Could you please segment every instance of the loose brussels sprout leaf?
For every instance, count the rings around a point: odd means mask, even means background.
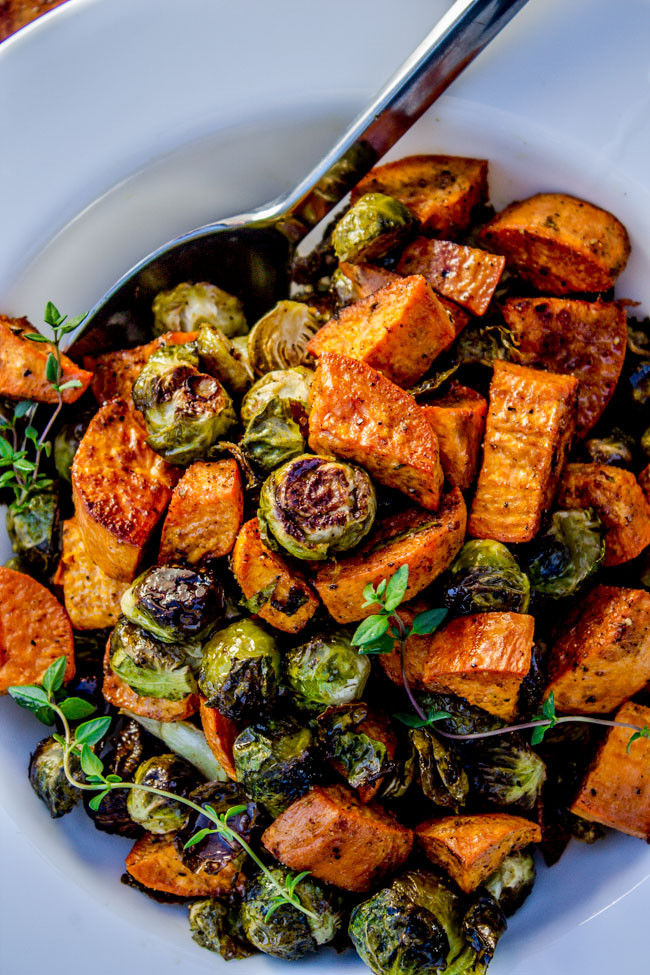
[[[140,696],[160,698],[172,701],[177,701],[196,691],[196,681],[185,649],[177,644],[166,644],[156,639],[121,615],[111,636],[110,645],[110,665],[113,672]]]
[[[629,383],[632,401],[636,406],[642,407],[646,407],[650,401],[650,362],[644,362],[629,376]]]
[[[240,411],[241,419],[244,424],[248,424],[255,415],[261,412],[268,403],[273,400],[293,400],[303,405],[306,413],[308,409],[309,393],[314,374],[312,370],[302,366],[297,366],[291,369],[281,370],[275,370],[266,374],[256,381],[243,398]]]
[[[235,721],[259,716],[272,706],[277,695],[277,685],[280,666],[280,654],[274,637],[258,623],[249,618],[233,623],[213,636],[205,645],[199,677],[199,687],[209,707],[214,707]]]
[[[6,525],[13,550],[20,561],[23,571],[42,577],[47,577],[53,567],[58,555],[59,497],[55,490],[32,494],[21,506],[14,502],[8,506],[6,517]]]
[[[187,823],[190,811],[188,807],[174,800],[138,789],[132,789],[128,791],[127,808],[133,821],[152,833],[161,835],[178,831]],[[186,797],[196,784],[197,779],[196,770],[173,752],[150,757],[139,765],[133,780],[136,784],[155,788]]]
[[[416,221],[410,210],[398,200],[381,193],[369,193],[362,196],[345,214],[336,225],[332,234],[332,241],[336,255],[341,262],[359,263],[376,261],[385,256],[406,240],[416,227]]]
[[[554,599],[564,598],[575,593],[600,566],[605,554],[604,528],[592,509],[555,511],[545,532],[537,537],[525,550],[527,570],[535,592]]]
[[[198,842],[186,848],[188,841],[203,829],[215,829],[212,820],[191,809],[186,823],[174,839],[176,851],[186,866],[195,873],[218,874],[226,865],[234,862],[239,870],[248,855],[238,843],[232,843],[214,831]],[[229,781],[224,783],[211,782],[205,783],[192,791],[189,796],[192,801],[203,808],[209,806],[219,815],[225,814],[234,807],[239,807],[240,811],[228,817],[227,825],[249,843],[260,824],[261,814],[256,804],[249,801],[241,786]]]
[[[316,634],[306,643],[289,651],[284,657],[286,679],[294,692],[296,705],[318,712],[331,705],[348,704],[361,698],[372,667],[367,656],[359,654],[351,645],[349,634],[344,629],[332,629],[326,634]]]
[[[233,759],[238,781],[249,796],[266,807],[272,816],[276,817],[305,792],[319,779],[321,774],[315,751],[312,735],[308,728],[301,727],[292,719],[275,718],[251,726],[243,730],[236,739],[233,746]]]
[[[418,696],[418,701],[425,713],[447,712],[451,717],[436,722],[436,727],[449,734],[467,735],[471,733],[490,731],[502,727],[504,723],[499,719],[478,707],[472,705],[464,699],[453,695],[429,692]]]
[[[507,916],[512,915],[521,905],[531,892],[536,876],[535,862],[532,853],[528,851],[520,851],[508,855],[494,873],[489,876],[483,885],[494,898]]]
[[[483,892],[476,892],[473,897],[463,919],[462,926],[463,935],[475,954],[475,959],[468,958],[468,962],[476,960],[480,964],[487,966],[493,957],[497,944],[507,927],[507,923],[503,911],[498,902],[491,893]],[[468,972],[475,972],[474,967],[470,967]]]
[[[278,467],[303,453],[306,443],[304,435],[306,415],[302,404],[290,399],[272,399],[248,423],[239,446],[248,461],[258,474],[265,477]]]
[[[613,466],[630,467],[634,461],[635,442],[634,438],[619,428],[614,426],[609,434],[596,438],[591,438],[585,441],[584,446],[590,462]]]
[[[370,530],[374,521],[377,505],[375,491],[369,476],[361,468],[318,456],[303,454],[276,470],[265,481],[261,491],[258,518],[262,535],[271,548],[284,550],[293,556],[306,560],[323,560],[333,554],[347,551],[360,543]]]
[[[77,449],[89,423],[91,416],[85,415],[75,421],[63,424],[54,440],[53,455],[54,462],[58,475],[64,480],[71,484],[71,468]]]
[[[462,746],[472,793],[479,801],[498,807],[514,807],[527,812],[534,808],[539,797],[546,777],[546,764],[518,734],[510,734],[506,736],[484,739],[466,743]]]
[[[567,816],[569,827],[572,835],[578,840],[591,845],[601,839],[606,835],[606,831],[604,827],[597,823],[588,821],[580,817],[569,812]]]
[[[402,756],[398,762],[396,771],[382,782],[378,795],[382,800],[393,800],[402,798],[416,780],[418,773],[418,757],[415,748],[411,746],[406,755]]]
[[[202,321],[199,327],[197,339],[197,349],[201,362],[204,371],[218,380],[234,394],[243,394],[253,382],[254,376],[247,357],[243,357],[238,349],[220,327]]]
[[[200,643],[223,617],[225,602],[224,590],[213,572],[206,568],[194,568],[176,565],[164,565],[149,568],[137,578],[122,596],[121,605],[122,613],[133,623],[144,629],[157,639],[167,643],[189,641]]]
[[[458,752],[453,746],[443,742],[430,728],[423,727],[409,731],[410,738],[417,754],[421,787],[425,796],[440,806],[458,810],[466,805],[469,789],[469,781]]]
[[[193,940],[202,947],[219,954],[226,961],[245,958],[255,954],[255,949],[246,938],[241,919],[240,906],[214,898],[208,898],[192,902],[189,908],[189,924]]]
[[[63,746],[52,737],[48,737],[39,742],[30,760],[28,773],[30,782],[36,794],[46,805],[52,818],[58,818],[71,811],[81,796],[81,791],[71,786],[66,776],[63,765]],[[71,771],[76,778],[82,775],[78,758],[72,755],[70,759]]]
[[[228,781],[228,776],[214,755],[207,742],[204,734],[197,726],[187,721],[164,722],[134,714],[123,708],[122,713],[135,721],[151,734],[161,740],[175,753],[198,769],[208,780],[223,782]]]
[[[462,332],[457,347],[456,355],[459,362],[464,365],[483,365],[491,368],[495,360],[504,360],[516,358],[516,344],[511,331],[504,324],[496,324],[484,323],[479,320],[468,325]]]
[[[104,775],[116,774],[126,781],[132,780],[148,749],[147,736],[139,724],[132,720],[118,719],[107,745],[100,754],[104,767]],[[140,837],[143,828],[134,822],[129,814],[127,806],[128,791],[120,789],[111,791],[104,797],[96,810],[89,805],[91,799],[96,793],[84,792],[84,803],[86,811],[93,821],[96,828],[104,832],[131,837]]]
[[[449,571],[444,603],[452,613],[459,615],[503,611],[526,613],[529,603],[530,583],[505,545],[497,541],[480,539],[467,542]]]
[[[326,888],[310,876],[305,878],[295,888],[303,906],[315,914],[315,918],[308,917],[291,905],[286,903],[269,913],[279,892],[266,876],[260,873],[246,881],[241,910],[242,923],[247,939],[262,952],[284,959],[297,959],[325,944],[332,941],[340,927],[342,918],[340,895],[330,887]],[[282,867],[273,867],[270,872],[278,883],[285,883],[290,874]]]
[[[218,327],[229,337],[247,333],[247,325],[241,301],[234,296],[207,282],[192,283],[184,282],[170,290],[161,292],[155,297],[152,308],[154,315],[153,333],[158,336],[171,331],[195,332],[200,323],[205,322]]]
[[[319,744],[324,755],[333,762],[353,788],[368,785],[397,771],[397,765],[390,756],[385,742],[366,732],[364,725],[369,712],[366,703],[330,707],[317,718]]]
[[[305,303],[288,300],[281,300],[255,324],[248,337],[248,347],[250,362],[256,375],[260,376],[275,370],[283,370],[302,365],[307,357],[306,347],[308,342],[324,323],[324,318]]]

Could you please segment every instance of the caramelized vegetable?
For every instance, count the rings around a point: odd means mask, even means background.
[[[106,575],[86,554],[76,518],[72,517],[63,523],[62,536],[62,555],[54,580],[55,584],[62,586],[64,598],[65,607],[73,627],[78,630],[102,629],[114,626],[120,614],[120,599],[128,587],[128,583],[115,580]]]
[[[139,695],[113,672],[110,665],[110,642],[109,640],[104,660],[104,678],[102,692],[106,701],[118,709],[123,708],[137,715],[163,722],[185,720],[195,714],[199,706],[198,694],[192,693],[177,701],[169,701],[162,698],[144,697]]]
[[[55,404],[59,396],[46,376],[47,357],[52,353],[52,346],[43,342],[36,343],[23,336],[32,333],[39,334],[26,318],[15,319],[0,315],[0,397],[21,400],[27,399]],[[79,399],[89,386],[92,376],[90,372],[79,367],[61,352],[62,385],[73,380],[79,382],[78,386],[65,389],[61,394],[64,403],[72,403]]]
[[[200,699],[200,716],[202,728],[209,746],[217,760],[231,779],[236,780],[237,776],[233,760],[233,745],[239,733],[236,723],[213,707],[208,707],[204,698]]]
[[[175,849],[173,839],[165,835],[159,836],[148,834],[136,841],[126,860],[126,867],[128,872],[136,881],[149,889],[174,895],[183,898],[213,896],[228,896],[233,890],[238,872],[237,863],[227,863],[219,873],[215,874],[193,872],[184,864]]]
[[[505,258],[476,248],[462,246],[446,240],[433,240],[420,236],[404,249],[397,268],[399,273],[413,275],[423,275],[434,290],[464,308],[473,315],[482,316],[487,310],[505,267]]]
[[[478,456],[484,432],[487,403],[483,396],[473,390],[456,382],[452,382],[447,392],[436,400],[421,407],[437,437],[439,446],[441,464],[445,477],[451,486],[466,490],[472,485],[477,472]]]
[[[91,389],[100,406],[117,397],[130,403],[133,385],[150,356],[164,345],[173,344],[183,344],[194,341],[198,332],[168,332],[143,346],[103,353],[95,357],[86,356],[83,363],[92,371]]]

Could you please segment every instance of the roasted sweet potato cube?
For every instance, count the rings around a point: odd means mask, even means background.
[[[314,614],[319,604],[318,599],[299,571],[290,565],[279,555],[268,548],[261,540],[257,518],[253,518],[243,525],[237,537],[231,558],[231,568],[252,611],[275,628],[288,633],[296,633],[303,629]]]
[[[409,637],[404,643],[404,668],[409,687],[423,689],[422,679],[429,652],[430,636],[413,635]],[[400,687],[404,687],[401,667],[402,659],[401,647],[396,640],[393,651],[376,655],[377,659],[388,678]],[[433,608],[428,602],[420,598],[405,605],[401,605],[399,609],[400,617],[409,629],[415,616]]]
[[[650,506],[637,480],[631,472],[617,467],[590,463],[569,463],[561,479],[558,492],[558,506],[568,509],[594,507],[605,527],[605,542],[606,546],[604,564],[608,566],[615,566],[635,558],[650,544]]]
[[[489,612],[459,617],[429,637],[429,649],[422,680],[425,687],[439,692],[455,694],[505,721],[512,721],[517,714],[520,685],[530,670],[534,631],[534,618],[530,615],[506,612]]]
[[[580,817],[646,840],[650,842],[650,740],[642,738],[632,743],[628,752],[628,745],[634,729],[617,727],[610,730],[583,782],[571,807],[571,812]],[[615,713],[615,720],[642,728],[650,725],[650,708],[628,701]]]
[[[437,510],[440,502],[443,480],[437,439],[424,413],[409,394],[363,362],[336,353],[326,353],[321,356],[310,391],[309,446],[316,453],[352,460],[366,468],[373,478],[385,485],[400,490],[428,510]]]
[[[213,462],[196,461],[187,469],[174,489],[163,526],[159,558],[160,563],[179,560],[192,564],[211,558],[220,558],[228,554],[232,549],[243,519],[244,498],[240,470],[235,460],[227,459]]]
[[[118,398],[130,403],[133,385],[149,357],[165,344],[184,344],[195,339],[198,333],[194,332],[169,332],[144,345],[132,348],[103,353],[97,356],[84,356],[84,365],[92,371],[91,389],[100,406],[114,398]]]
[[[369,296],[345,307],[315,334],[308,344],[307,350],[317,358],[325,352],[340,353],[368,364],[399,386],[408,387],[414,385],[430,367],[435,358],[453,343],[455,335],[449,316],[421,274],[415,274],[391,282]]]
[[[578,379],[545,372],[497,360],[490,389],[482,463],[468,525],[469,535],[480,538],[489,538],[504,542],[523,542],[531,540],[539,530],[543,515],[552,502],[575,426]]]
[[[46,376],[47,357],[52,353],[52,346],[46,343],[36,343],[23,336],[37,331],[26,318],[15,319],[0,315],[0,397],[16,400],[30,400],[55,404],[59,396]],[[92,373],[79,367],[65,354],[61,354],[62,384],[75,380],[79,385],[64,390],[61,395],[64,403],[73,403],[87,390],[92,378]]]
[[[56,584],[62,586],[65,607],[73,627],[78,630],[109,628],[114,626],[120,614],[120,599],[128,587],[128,583],[115,580],[106,575],[86,554],[76,519],[74,517],[63,522],[62,537],[62,554],[54,580]]]
[[[420,223],[424,232],[435,237],[452,238],[468,227],[475,207],[487,200],[488,188],[487,184],[488,164],[486,160],[440,155],[415,155],[384,164],[372,170],[354,189],[351,196],[352,204],[365,193],[378,192],[394,197],[407,206]]]
[[[512,203],[490,221],[481,231],[481,241],[491,250],[504,255],[509,267],[540,290],[557,295],[565,295],[583,292],[598,293],[608,290],[626,265],[631,250],[626,228],[610,213],[588,202],[565,194],[553,193],[540,193],[525,200]]]
[[[201,697],[200,702],[200,717],[203,730],[207,743],[220,764],[229,777],[233,780],[238,779],[234,764],[233,751],[234,742],[239,733],[239,729],[233,720],[224,715],[216,709],[207,706],[205,699]]]
[[[192,871],[183,863],[176,850],[172,839],[165,835],[155,835],[150,833],[137,840],[126,859],[126,869],[134,879],[148,889],[177,896],[182,898],[197,897],[226,897],[232,893],[238,874],[238,867],[232,861],[226,864],[218,873],[214,874],[204,872],[196,873]]]
[[[449,874],[466,894],[482,884],[500,865],[507,856],[533,843],[541,842],[541,831],[538,825],[522,817],[500,813],[450,816],[425,822],[416,827],[416,839],[430,860]]]
[[[479,249],[458,244],[445,240],[434,240],[420,236],[406,246],[397,267],[398,272],[407,275],[422,274],[434,290],[464,308],[474,316],[484,315],[491,301],[505,267],[505,258]]]
[[[435,514],[413,508],[390,517],[378,524],[361,548],[354,555],[325,564],[319,569],[316,580],[316,589],[329,612],[338,622],[345,623],[359,620],[374,613],[376,608],[364,606],[363,589],[369,583],[376,585],[383,579],[389,579],[404,563],[409,565],[409,577],[406,598],[412,598],[427,586],[450,565],[463,545],[466,525],[466,509],[462,494],[457,488],[443,498],[439,511]]]
[[[553,692],[556,708],[564,713],[609,713],[644,687],[650,679],[650,594],[644,590],[598,586],[576,606],[551,650],[548,661],[549,692]]]
[[[481,395],[472,389],[457,383],[452,383],[447,393],[422,407],[438,439],[441,465],[446,479],[451,486],[466,490],[472,485],[477,471],[479,452],[484,433],[487,402]]]
[[[162,722],[168,722],[185,720],[195,714],[199,708],[199,698],[197,694],[190,694],[178,701],[170,701],[165,699],[140,696],[112,671],[110,664],[110,640],[104,658],[104,677],[102,691],[105,700],[118,709],[123,708],[143,717],[147,717]]]
[[[294,870],[309,870],[316,878],[350,891],[361,892],[368,890],[385,875],[398,869],[406,861],[413,844],[413,832],[402,825],[380,805],[361,803],[350,789],[339,785],[316,787],[295,802],[269,826],[262,836],[262,843],[275,858]]]
[[[139,422],[135,410],[123,401],[113,400],[102,407],[91,421],[75,455],[72,467],[73,496],[77,521],[87,556],[110,577],[122,581],[130,581],[134,578],[150,538],[168,504],[179,472],[168,464],[146,444],[146,432]]]
[[[517,361],[523,365],[540,367],[556,373],[574,375],[579,381],[576,433],[584,437],[600,417],[612,396],[622,370],[627,344],[626,312],[624,306],[613,302],[587,302],[579,299],[552,298],[511,298],[505,302],[502,309],[505,322],[512,332],[517,348]]]

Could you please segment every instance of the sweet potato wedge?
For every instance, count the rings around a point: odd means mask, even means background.
[[[622,370],[627,344],[626,312],[624,306],[613,302],[589,302],[575,299],[553,298],[511,298],[505,302],[502,309],[505,322],[512,332],[517,348],[517,360],[521,365],[541,367],[555,373],[574,375],[579,381],[576,433],[582,437],[594,426],[612,397]]]
[[[541,831],[538,825],[522,817],[501,813],[451,816],[427,821],[416,827],[416,839],[430,860],[449,874],[466,894],[482,884],[500,865],[507,856],[533,843],[541,842]]]
[[[110,577],[122,581],[131,581],[135,576],[147,543],[167,506],[179,471],[169,465],[146,444],[146,432],[137,419],[136,412],[123,401],[113,400],[102,407],[91,421],[76,453],[72,467],[73,498],[78,526],[87,556]]]
[[[199,873],[193,872],[183,863],[175,849],[173,840],[166,835],[147,834],[137,840],[126,859],[126,868],[129,874],[142,885],[152,890],[170,894],[183,898],[198,897],[225,897],[232,893],[238,874],[238,868],[233,862],[227,863],[217,874]]]
[[[195,564],[209,558],[220,558],[228,554],[232,549],[243,519],[244,497],[240,471],[236,461],[232,459],[211,462],[198,461],[188,467],[173,491],[167,514],[163,525],[159,558],[160,564],[177,560]]]
[[[58,658],[65,655],[67,661],[64,681],[70,680],[75,675],[75,665],[72,627],[66,611],[50,591],[29,576],[4,567],[0,567],[0,694],[5,694],[11,686],[38,683],[49,666]]]
[[[227,717],[217,710],[206,705],[205,699],[201,697],[200,702],[200,719],[207,743],[223,769],[232,780],[236,780],[237,776],[233,756],[233,744],[239,733],[239,729],[233,720]]]
[[[404,563],[409,565],[409,577],[406,598],[412,598],[427,586],[450,565],[463,545],[466,525],[466,509],[462,494],[457,488],[443,497],[439,511],[435,515],[413,508],[386,519],[377,526],[356,554],[322,565],[317,574],[316,589],[329,612],[338,622],[345,623],[360,620],[376,612],[374,607],[364,607],[363,589],[369,583],[376,585],[384,578],[389,579]]]
[[[650,506],[637,480],[631,472],[617,467],[590,463],[569,463],[561,479],[558,492],[558,506],[569,509],[593,507],[605,526],[605,539],[606,547],[604,563],[607,567],[618,565],[637,557],[650,543]]]
[[[480,249],[457,244],[446,240],[434,240],[419,236],[405,247],[397,267],[399,273],[407,275],[422,274],[434,290],[476,316],[485,315],[505,267],[505,258]]]
[[[625,227],[610,213],[586,201],[561,193],[539,193],[525,200],[512,203],[492,219],[481,231],[480,238],[489,249],[504,255],[509,267],[540,290],[557,295],[565,295],[583,292],[598,293],[609,289],[625,266],[630,252],[630,243]]]
[[[46,376],[46,364],[53,347],[48,344],[31,342],[23,335],[38,332],[26,318],[15,319],[0,315],[0,397],[19,400],[28,399],[46,403],[57,403],[58,396]],[[65,403],[73,403],[87,390],[92,378],[92,373],[79,367],[65,355],[61,353],[62,384],[75,379],[80,386],[65,389],[61,397]]]
[[[575,608],[550,652],[548,660],[549,692],[553,692],[557,710],[567,713],[604,714],[611,712],[644,687],[650,679],[650,594],[644,590],[597,585]]]
[[[650,841],[650,740],[641,738],[632,744],[628,753],[627,748],[633,729],[616,727],[610,730],[583,782],[570,809],[575,815],[634,836]],[[628,701],[615,714],[616,721],[643,727],[650,724],[650,708]]]
[[[466,490],[471,486],[476,476],[479,452],[484,433],[487,402],[481,395],[472,389],[452,381],[447,393],[430,403],[421,406],[438,439],[441,465],[446,479],[451,486]]]
[[[351,202],[355,203],[365,193],[378,192],[394,197],[408,207],[420,223],[424,232],[432,236],[445,238],[452,237],[468,227],[475,207],[486,201],[488,189],[487,184],[488,164],[486,160],[440,155],[415,155],[384,164],[372,170],[352,191]]]
[[[252,601],[252,611],[275,628],[288,633],[296,633],[303,629],[314,614],[319,604],[319,600],[300,572],[291,566],[279,555],[270,550],[261,540],[257,518],[253,518],[243,525],[237,537],[231,559],[231,569],[243,592],[245,598]]]
[[[315,787],[295,802],[268,827],[262,837],[262,843],[275,858],[296,871],[309,870],[316,878],[347,890],[359,892],[368,890],[385,875],[399,868],[406,861],[413,844],[413,833],[379,805],[363,805],[348,788],[338,785],[326,787]]]
[[[437,439],[423,412],[410,395],[367,364],[335,353],[326,353],[321,356],[310,391],[309,444],[313,452],[355,461],[367,469],[371,476],[384,485],[398,489],[429,510],[436,511],[441,499],[443,473],[440,464]]]
[[[62,586],[65,607],[74,629],[80,630],[108,628],[114,626],[120,614],[120,599],[128,587],[128,583],[115,580],[106,575],[86,554],[76,519],[74,517],[63,522],[62,535],[62,554],[54,580],[55,584]]]
[[[190,694],[178,701],[170,701],[160,698],[155,698],[140,696],[115,674],[110,667],[110,640],[104,658],[104,676],[102,692],[106,701],[117,708],[124,708],[138,715],[163,722],[185,720],[195,714],[199,707],[199,698],[197,694]]]
[[[507,722],[516,718],[520,685],[530,669],[534,630],[534,618],[530,615],[506,612],[489,612],[459,617],[429,637],[428,655],[424,667],[422,681],[425,687],[438,692],[455,694]]]
[[[165,344],[183,344],[196,338],[198,332],[169,332],[144,345],[100,354],[96,357],[90,356],[84,357],[84,365],[93,372],[91,389],[100,406],[115,398],[118,398],[130,403],[133,385],[149,357]]]
[[[496,361],[490,391],[482,464],[468,525],[469,534],[478,538],[489,538],[504,542],[522,542],[531,540],[539,530],[543,515],[552,502],[575,426],[578,380],[573,377],[544,372],[502,361]]]

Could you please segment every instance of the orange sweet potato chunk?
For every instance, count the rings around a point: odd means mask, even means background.
[[[413,832],[402,825],[380,805],[361,803],[351,790],[339,785],[316,787],[295,802],[269,826],[262,836],[262,843],[271,854],[287,866],[297,871],[308,870],[317,878],[347,890],[359,892],[368,890],[387,874],[401,867],[410,853],[413,843]]]
[[[24,338],[25,334],[38,332],[26,318],[15,319],[0,315],[0,397],[19,400],[28,399],[46,403],[56,404],[58,397],[46,375],[46,364],[53,347],[45,343],[36,343]],[[62,384],[75,379],[80,385],[64,390],[61,397],[65,403],[73,403],[87,390],[92,378],[92,373],[79,367],[65,355],[61,353]]]
[[[541,842],[541,831],[538,825],[524,818],[502,813],[450,816],[425,822],[416,827],[416,838],[429,859],[448,873],[465,893],[469,893],[482,884],[500,865],[507,856],[533,843]]]
[[[487,400],[471,388],[452,382],[447,393],[430,403],[421,405],[438,439],[441,465],[446,479],[451,486],[466,490],[471,486],[476,476],[479,452],[483,437],[487,407]]]
[[[165,835],[147,834],[137,840],[125,861],[128,873],[138,882],[149,889],[185,898],[194,897],[225,897],[232,893],[238,874],[238,869],[235,863],[229,862],[216,874],[191,871],[182,861],[177,853],[172,839]]]
[[[413,155],[376,167],[354,188],[350,197],[353,204],[365,193],[378,192],[394,197],[408,207],[420,223],[424,232],[435,237],[452,238],[468,227],[475,207],[487,200],[488,187],[487,183],[488,165],[486,160],[440,155]]]
[[[552,502],[575,426],[578,380],[573,377],[544,372],[497,360],[490,388],[482,464],[468,525],[469,534],[478,538],[489,538],[504,542],[523,542],[531,540],[539,530],[543,515]]]
[[[420,236],[406,246],[397,267],[398,272],[407,275],[422,274],[434,290],[464,308],[474,316],[484,315],[491,301],[505,267],[505,258],[476,248],[461,245],[445,240],[434,240]]]
[[[623,224],[610,213],[586,201],[561,193],[540,193],[525,200],[512,203],[490,221],[481,231],[481,240],[489,249],[504,255],[509,267],[540,290],[557,295],[565,295],[586,292],[596,293],[608,290],[626,265],[630,250],[629,238]]]
[[[415,635],[410,637],[405,641],[404,650],[404,667],[407,681],[411,688],[423,689],[423,680],[424,668],[428,658],[431,638],[429,635]],[[393,651],[376,655],[377,659],[388,678],[400,687],[404,687],[401,668],[402,658],[401,647],[396,640]],[[423,599],[418,599],[405,605],[400,606],[399,613],[406,626],[410,628],[415,616],[435,607]]]
[[[309,446],[316,453],[352,460],[365,467],[372,477],[386,486],[398,489],[429,510],[437,510],[440,502],[443,480],[437,439],[424,413],[411,396],[380,373],[363,362],[336,353],[326,353],[321,356],[310,391]]]
[[[229,777],[233,780],[237,780],[237,773],[234,765],[233,750],[234,743],[239,733],[239,729],[233,720],[220,713],[217,709],[206,706],[205,698],[200,697],[200,717],[203,730],[207,743],[220,764]]]
[[[329,613],[339,622],[346,623],[359,620],[373,614],[376,608],[364,606],[363,588],[369,583],[376,585],[383,579],[389,579],[404,563],[409,565],[409,577],[406,599],[412,598],[427,586],[449,566],[463,545],[466,526],[466,508],[461,492],[456,488],[444,497],[436,515],[413,508],[386,519],[378,524],[360,549],[352,556],[323,564],[317,573],[316,588]]]
[[[556,708],[565,713],[605,714],[611,712],[644,687],[650,679],[650,593],[642,590],[598,585],[575,609],[550,653],[548,661],[549,693],[553,691]]]
[[[604,524],[606,549],[604,562],[605,566],[615,566],[635,558],[650,544],[650,506],[637,480],[631,472],[614,466],[589,463],[568,464],[560,482],[558,493],[558,506],[569,509],[593,507]]]
[[[130,403],[133,385],[149,357],[164,345],[175,344],[184,344],[196,338],[198,332],[169,332],[142,346],[103,353],[95,357],[91,356],[84,357],[84,363],[93,373],[91,389],[100,406],[114,398],[119,398]]]
[[[128,582],[120,582],[109,577],[93,562],[87,556],[76,519],[74,517],[63,522],[62,537],[62,554],[54,581],[63,588],[65,607],[73,627],[78,630],[109,628],[114,626],[120,614],[120,599],[128,587]]]
[[[414,385],[430,367],[435,358],[453,342],[455,335],[449,316],[421,274],[415,274],[408,277],[398,278],[367,297],[345,307],[316,333],[307,346],[308,352],[317,357],[326,352],[340,353],[361,361],[376,369],[397,385],[407,387]]]
[[[199,708],[199,698],[197,694],[190,694],[178,701],[169,701],[165,699],[140,696],[112,671],[110,664],[110,638],[104,655],[104,677],[102,691],[105,700],[110,704],[119,709],[124,708],[138,715],[163,722],[168,722],[185,720],[195,714]]]
[[[582,784],[571,807],[571,812],[580,817],[646,840],[650,842],[650,740],[641,738],[632,744],[628,753],[627,748],[633,729],[616,727],[610,730]],[[621,707],[615,715],[616,721],[643,727],[650,724],[650,708],[629,701]]]

